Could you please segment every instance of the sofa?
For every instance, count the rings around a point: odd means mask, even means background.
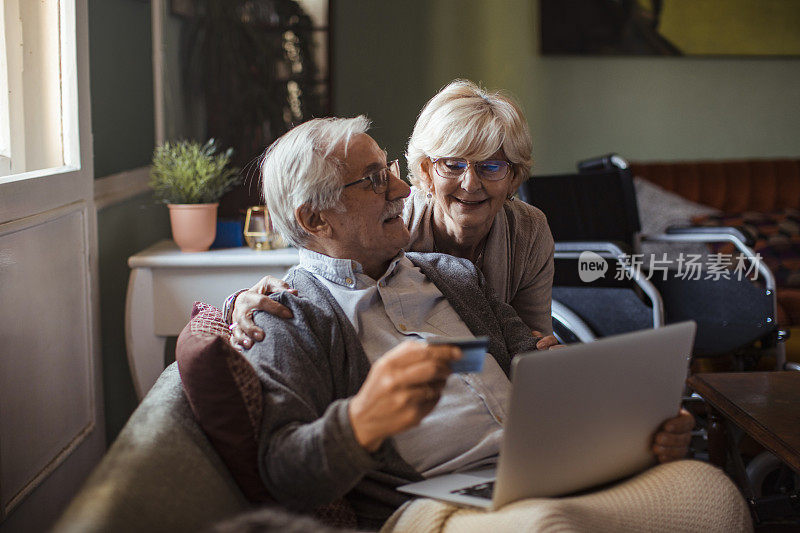
[[[55,526],[54,531],[79,533],[106,531],[123,532],[160,531],[182,532],[199,531],[216,522],[247,510],[249,504],[227,468],[196,422],[182,389],[177,364],[173,363],[163,373],[129,420],[98,466],[94,470],[78,495],[70,504]]]
[[[219,309],[197,302],[191,319],[178,339],[175,362],[164,371],[54,527],[55,533],[128,532],[180,532],[211,530],[221,533],[240,531],[336,531],[355,527],[355,515],[343,499],[317,510],[313,517],[291,514],[276,504],[269,494],[264,494],[255,463],[257,433],[250,429],[259,426],[257,407],[258,386],[250,384],[243,356],[229,347]],[[641,530],[644,523],[652,531],[690,530],[699,531],[750,531],[752,527],[746,504],[733,483],[716,467],[696,461],[681,461],[661,465],[602,490],[566,498],[525,500],[508,506],[492,516],[425,499],[415,500],[396,513],[383,529],[388,532],[442,531],[450,526],[467,531],[490,528],[517,531],[523,522],[530,531],[610,531]]]
[[[171,533],[207,531],[230,532],[248,530],[266,532],[314,531],[321,533],[347,533],[346,529],[324,524],[318,518],[327,519],[333,525],[341,517],[330,514],[314,517],[306,517],[287,512],[276,505],[257,505],[250,501],[197,422],[183,389],[177,362],[167,367],[128,421],[113,444],[51,530],[56,533],[130,532]]]
[[[218,532],[249,531],[335,531],[321,522],[288,513],[275,506],[255,511],[195,420],[182,388],[177,366],[174,362],[163,373],[124,427],[117,439],[52,529],[55,533],[130,532],[194,532],[207,530],[216,524]],[[528,500],[507,506],[494,520],[479,512],[429,500],[416,500],[390,521],[386,528],[396,532],[441,531],[449,527],[465,531],[485,529],[517,531],[524,521],[530,531],[616,531],[637,530],[645,522],[649,531],[751,531],[752,527],[744,500],[730,481],[713,466],[695,461],[682,461],[659,466],[629,480],[601,491],[569,498]],[[635,516],[631,509],[647,513],[648,517]],[[686,499],[697,503],[687,509]]]
[[[203,531],[215,526],[215,531],[241,531],[256,523],[258,531],[346,531],[357,523],[352,509],[342,499],[320,508],[310,517],[290,513],[279,506],[261,482],[257,464],[257,445],[263,407],[259,381],[246,359],[228,343],[229,331],[218,308],[196,301],[189,321],[179,336],[176,345],[176,362],[166,368],[126,424],[113,444],[54,527],[57,532],[145,531],[156,532]]]
[[[630,166],[633,175],[666,191],[677,194],[686,201],[682,206],[671,201],[671,206],[679,211],[693,215],[684,220],[672,221],[704,226],[737,226],[750,237],[754,250],[761,255],[775,275],[777,284],[778,325],[782,327],[800,326],[800,159],[775,159],[724,160],[716,161],[632,162]],[[639,206],[643,229],[648,223],[645,206]],[[719,250],[728,254],[733,250]]]

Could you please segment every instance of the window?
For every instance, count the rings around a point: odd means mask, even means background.
[[[65,0],[4,0],[0,20],[0,120],[0,180],[8,180],[8,176],[64,166],[69,157],[65,152],[65,135],[77,136],[76,124],[67,132],[68,116],[75,116],[74,102],[65,97],[74,92],[75,64],[74,54],[67,53],[75,47],[74,29],[68,32],[74,10],[65,5],[72,3]]]

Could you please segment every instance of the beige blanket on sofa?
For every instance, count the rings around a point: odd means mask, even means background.
[[[510,504],[497,511],[489,512],[458,507],[445,503],[428,499],[413,500],[399,509],[382,528],[381,533],[487,532],[624,532],[752,532],[752,524],[746,503],[735,486],[722,471],[708,464],[696,461],[685,460],[657,466],[609,488],[592,493],[574,497],[529,499]]]

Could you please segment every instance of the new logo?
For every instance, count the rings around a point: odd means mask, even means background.
[[[578,262],[579,274],[581,281],[588,283],[604,277],[608,269],[608,264],[606,260],[595,252],[589,251],[585,251],[580,254]]]

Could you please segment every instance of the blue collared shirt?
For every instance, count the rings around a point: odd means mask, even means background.
[[[402,252],[392,260],[386,272],[377,281],[366,275],[358,261],[332,258],[307,249],[299,249],[299,264],[317,278],[332,294],[354,326],[368,359],[372,363],[404,340],[423,340],[434,336],[469,337],[473,335],[440,291]],[[395,445],[402,458],[424,476],[428,477],[494,463],[499,452],[503,424],[510,396],[510,382],[492,356],[487,354],[481,374],[454,374],[449,377],[441,398],[434,410],[416,427],[394,436]]]

